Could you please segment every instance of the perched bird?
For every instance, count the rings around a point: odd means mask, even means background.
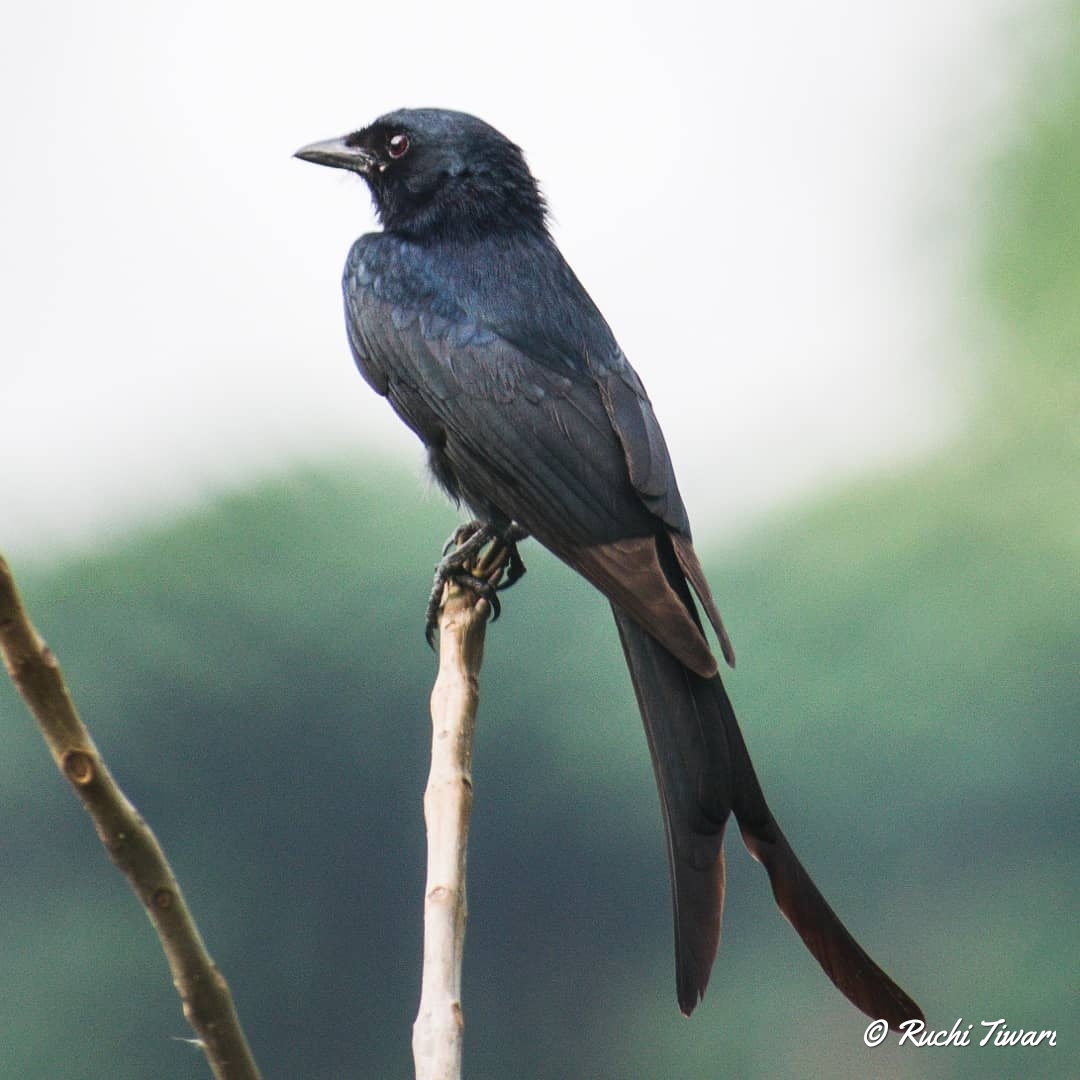
[[[716,633],[724,659],[733,664],[733,652],[697,555],[669,453],[648,396],[605,321],[549,235],[544,200],[519,148],[487,123],[465,113],[436,109],[406,109],[387,114],[359,131],[297,151],[302,160],[355,172],[367,181],[383,230],[360,237],[349,252],[343,278],[348,338],[360,372],[426,445],[432,474],[453,499],[466,505],[489,536],[512,543],[528,533],[590,582],[610,601],[646,731],[662,807],[673,892],[677,996],[682,1013],[689,1015],[705,991],[719,941],[725,877],[722,843],[726,820],[734,813],[747,848],[766,868],[779,907],[837,987],[861,1010],[894,1026],[923,1016],[919,1008],[868,956],[830,908],[793,852],[765,801],[699,616],[698,604]]]

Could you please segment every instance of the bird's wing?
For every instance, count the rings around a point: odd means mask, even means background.
[[[625,610],[691,669],[708,677],[717,665],[697,620],[669,584],[660,566],[657,545],[674,535],[681,564],[699,593],[708,593],[687,533],[684,544],[656,508],[685,520],[666,449],[647,398],[636,396],[631,383],[610,368],[608,373],[539,363],[511,341],[456,309],[432,287],[395,275],[346,273],[345,288],[350,340],[359,367],[370,384],[385,396],[425,443],[452,475],[457,494],[474,509],[490,505],[518,523]]]
[[[724,657],[729,665],[734,666],[735,656],[733,648],[692,543],[689,524],[679,491],[667,445],[649,399],[636,373],[620,352],[613,362],[595,372],[596,383],[613,429],[622,447],[632,485],[646,506],[668,525],[670,538],[682,572],[690,583],[718,637]]]

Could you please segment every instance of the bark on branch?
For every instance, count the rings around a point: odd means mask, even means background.
[[[12,680],[38,724],[56,764],[86,808],[112,861],[124,874],[145,909],[159,937],[187,1018],[217,1080],[258,1080],[259,1073],[242,1030],[226,982],[210,958],[176,880],[157,839],[113,779],[76,710],[57,660],[28,619],[7,562],[0,556],[0,651]]]

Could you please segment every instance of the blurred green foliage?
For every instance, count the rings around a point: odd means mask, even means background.
[[[473,1078],[956,1077],[1076,1075],[1078,840],[1076,738],[1080,701],[1080,126],[1080,47],[1042,74],[1014,145],[993,167],[978,263],[982,306],[966,314],[998,343],[967,432],[931,462],[856,486],[798,515],[777,520],[708,568],[741,658],[728,683],[774,810],[829,899],[876,958],[921,1002],[935,1028],[1005,1017],[1010,1027],[1058,1029],[1057,1048],[864,1048],[864,1022],[831,987],[774,910],[765,879],[731,836],[725,936],[707,999],[689,1023],[675,1009],[668,890],[657,802],[642,734],[605,604],[532,544],[528,572],[489,635],[480,712],[465,984],[467,1075]],[[421,800],[428,760],[427,698],[435,666],[419,622],[436,547],[457,520],[437,497],[418,497],[415,478],[386,463],[298,472],[113,547],[25,577],[24,594],[115,774],[166,845],[214,955],[228,977],[267,1078],[407,1077],[418,988],[424,852]],[[4,749],[0,764],[0,1077],[132,1080],[205,1076],[148,923],[111,867],[9,686],[0,686]]]

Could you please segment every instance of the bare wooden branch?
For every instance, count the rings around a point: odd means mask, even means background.
[[[473,791],[471,770],[480,673],[490,605],[455,586],[447,587],[439,623],[439,669],[431,696],[432,736],[431,768],[423,802],[428,841],[427,877],[424,908],[424,942],[421,999],[413,1031],[413,1050],[416,1080],[461,1080],[464,1018],[461,1000],[461,978],[467,908],[466,891],[467,844]],[[495,586],[507,565],[508,549],[496,541],[479,560],[473,573]]]
[[[85,806],[112,861],[122,870],[145,909],[159,937],[187,1018],[217,1080],[258,1080],[259,1073],[242,1030],[225,980],[209,955],[158,840],[114,781],[73,704],[56,658],[38,634],[26,614],[7,562],[0,556],[0,651],[12,680],[38,724],[56,764]]]
[[[471,765],[480,668],[489,605],[452,586],[442,607],[439,626],[439,670],[431,695],[432,737],[431,768],[423,802],[428,842],[427,877],[424,908],[424,942],[421,999],[413,1031],[413,1051],[416,1080],[459,1080],[461,1069],[464,1020],[461,1003],[461,979],[466,913],[466,864],[468,831],[472,801]]]

